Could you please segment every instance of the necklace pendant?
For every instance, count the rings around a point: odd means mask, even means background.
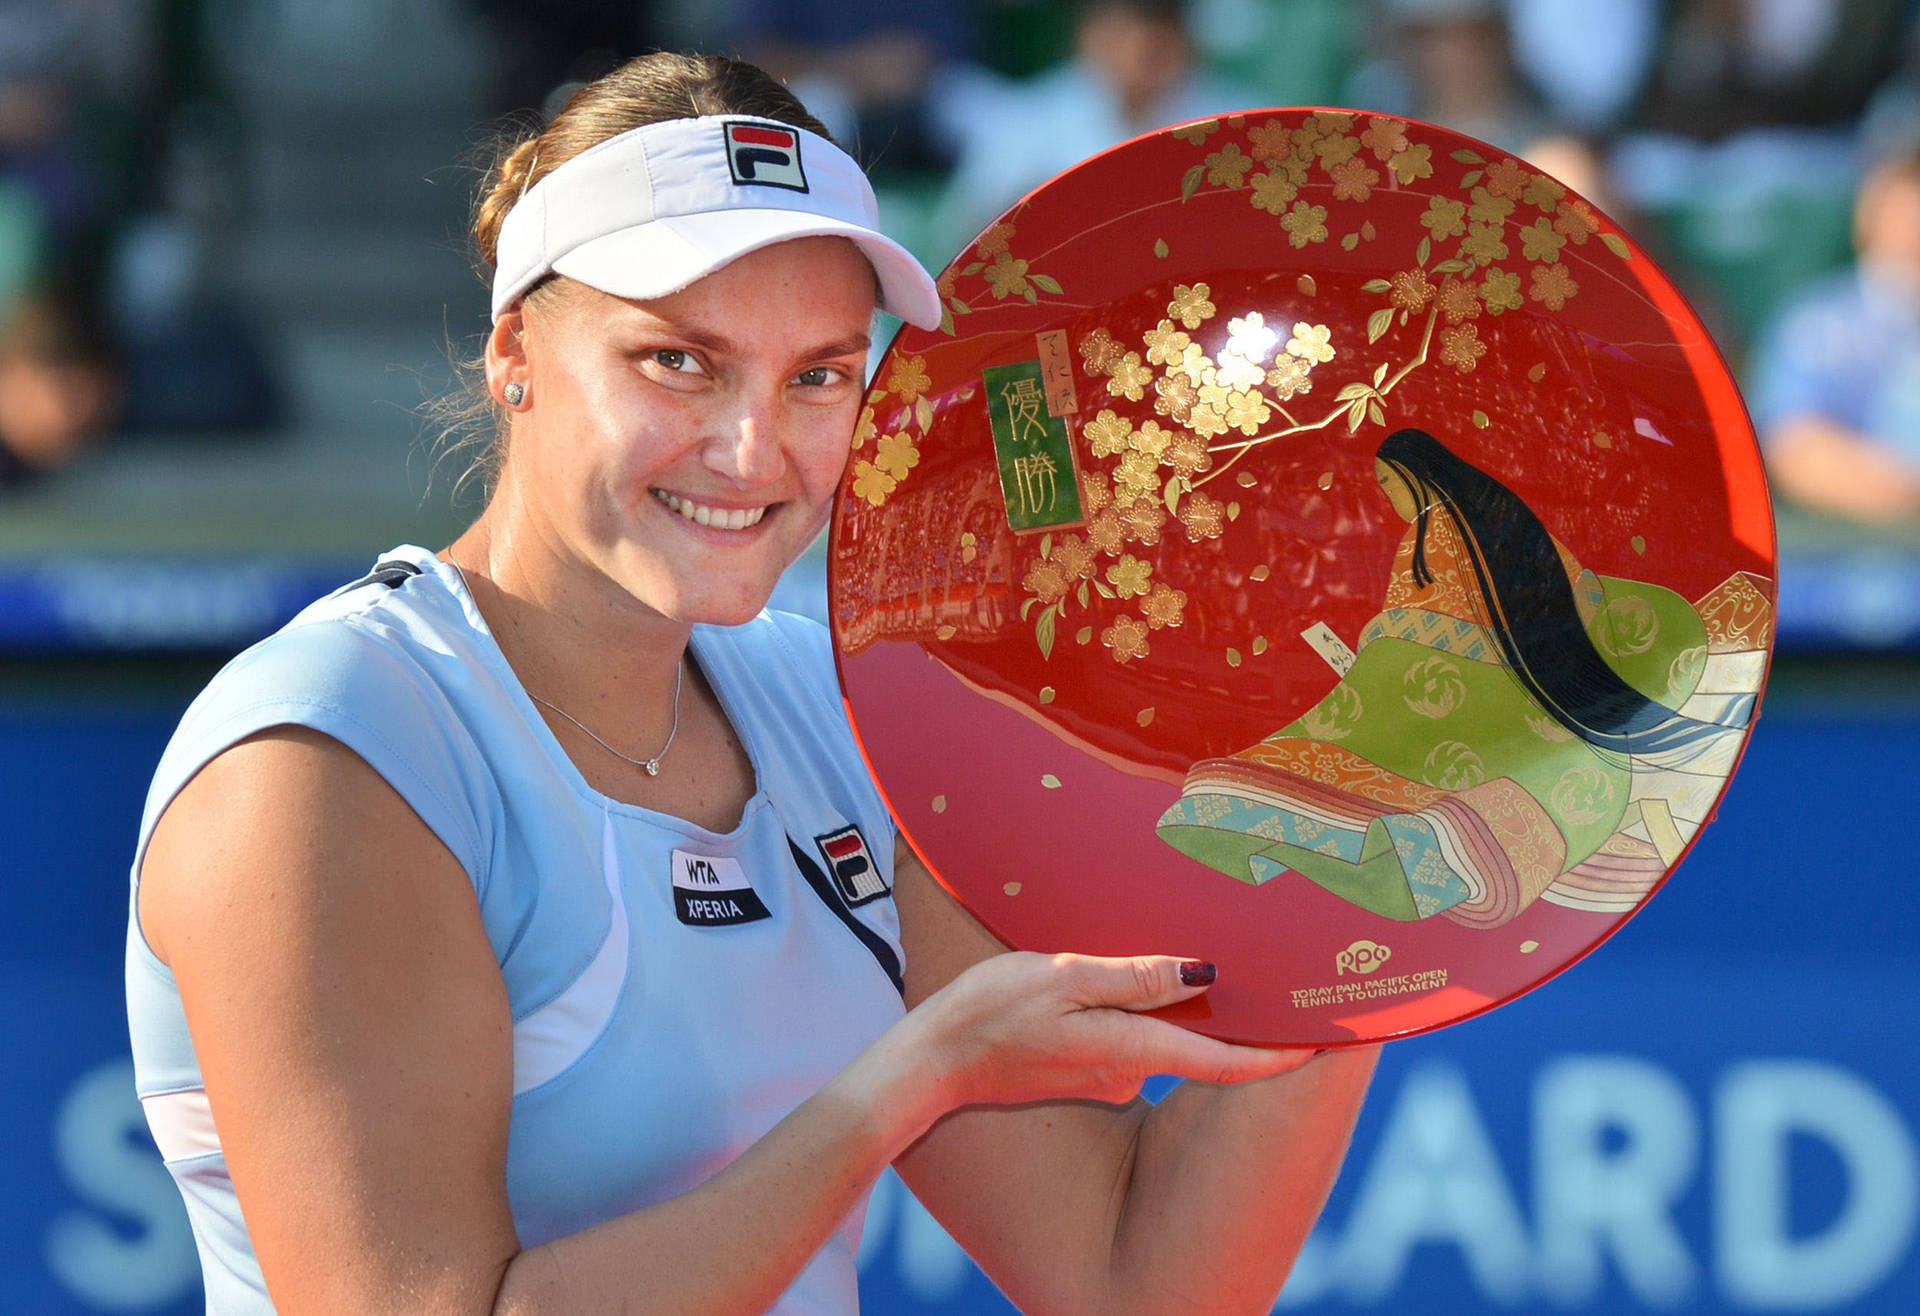
[[[642,765],[649,776],[657,776],[659,773],[659,759],[644,761]]]

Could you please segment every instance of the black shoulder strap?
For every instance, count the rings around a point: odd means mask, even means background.
[[[376,583],[391,588],[397,588],[412,576],[421,574],[421,568],[410,562],[398,559],[388,559],[377,563],[369,574],[338,589],[333,593],[341,594]]]

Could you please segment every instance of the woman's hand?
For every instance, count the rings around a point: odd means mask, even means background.
[[[979,962],[923,1002],[902,1027],[919,1034],[914,1043],[933,1070],[932,1090],[946,1110],[976,1103],[1004,1105],[1074,1097],[1121,1104],[1135,1097],[1147,1076],[1164,1073],[1226,1084],[1276,1075],[1305,1064],[1312,1051],[1260,1049],[1223,1043],[1142,1013],[1200,995],[1212,980],[1212,966],[1165,956],[1114,958],[1010,952]]]

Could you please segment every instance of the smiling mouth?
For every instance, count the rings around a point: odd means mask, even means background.
[[[759,523],[769,509],[767,505],[751,508],[719,508],[697,503],[659,489],[653,489],[652,493],[657,500],[683,518],[705,527],[734,531],[745,530]]]

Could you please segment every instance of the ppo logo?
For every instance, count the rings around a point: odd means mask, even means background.
[[[1336,955],[1336,972],[1340,977],[1349,974],[1366,975],[1376,970],[1387,962],[1392,953],[1390,947],[1362,938]]]

